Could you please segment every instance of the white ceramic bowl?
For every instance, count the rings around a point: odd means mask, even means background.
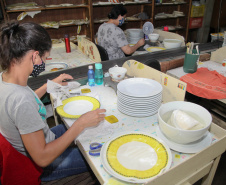
[[[111,68],[109,68],[109,73],[113,81],[119,82],[119,81],[123,80],[127,71],[127,69],[122,67],[118,67],[117,65]]]
[[[155,42],[158,40],[159,36],[160,35],[156,33],[152,33],[148,35],[148,36],[150,40],[150,41]]]
[[[164,39],[163,42],[164,47],[168,49],[177,48],[181,47],[182,41],[177,39]]]
[[[202,138],[207,132],[212,122],[212,117],[210,113],[206,109],[201,106],[194,103],[187,102],[183,101],[172,101],[174,102],[169,102],[161,105],[158,111],[158,117],[159,125],[160,129],[165,136],[169,139],[177,143],[184,144],[194,142]],[[188,113],[188,112],[194,115],[197,115],[204,124],[205,122],[205,127],[201,129],[197,130],[185,130],[174,127],[166,123],[169,118],[171,114],[168,114],[167,118],[165,115],[170,112],[177,109],[184,111]]]

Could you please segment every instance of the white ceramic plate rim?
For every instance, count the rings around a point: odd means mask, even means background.
[[[154,80],[145,78],[128,78],[130,79],[126,79],[118,83],[117,87],[118,91],[119,91],[124,94],[129,96],[138,97],[148,97],[156,95],[162,92],[162,85],[158,82]],[[136,85],[139,84],[139,88],[137,92],[134,92],[134,85]],[[149,92],[144,92],[144,91],[148,91]],[[150,90],[151,87],[151,92]]]
[[[129,99],[140,100],[144,100],[145,101],[154,99],[159,97],[162,96],[162,91],[155,95],[146,97],[140,97],[132,96],[125,94],[121,92],[119,91],[121,90],[117,90],[117,94],[121,96]]]
[[[176,143],[170,140],[163,134],[158,126],[156,129],[157,136],[163,140],[171,149],[178,152],[187,153],[195,153],[199,152],[205,148],[211,145],[212,141],[212,136],[210,132],[208,130],[207,132],[202,138],[195,142],[193,142],[189,144],[182,144]]]
[[[122,111],[128,113],[138,115],[149,115],[153,113],[158,111],[158,107],[154,108],[155,109],[141,110],[134,110],[128,109],[122,106],[121,107],[118,103],[118,108]]]
[[[126,104],[126,103],[119,100],[117,103],[122,105],[126,108],[131,109],[139,109],[137,110],[142,109],[149,109],[156,108],[156,107],[161,105],[161,101],[157,102],[154,103],[150,105],[149,103],[149,105],[143,104],[145,105],[139,104]]]

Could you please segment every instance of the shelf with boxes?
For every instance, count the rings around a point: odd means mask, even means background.
[[[121,27],[124,31],[125,30],[129,28],[142,28],[143,24],[148,21],[153,22],[153,15],[154,17],[153,10],[154,6],[154,1],[147,0],[147,1],[141,0],[143,1],[132,1],[134,0],[128,1],[121,1],[118,3],[112,3],[107,1],[103,1],[101,2],[97,0],[93,0],[93,7],[94,27],[94,34],[96,34],[101,23],[109,21],[107,16],[109,12],[110,12],[114,5],[121,4],[122,4],[126,7],[127,11],[125,22]]]
[[[191,7],[191,11],[189,23],[189,29],[193,29],[202,27],[203,18],[205,10],[205,5],[203,4],[198,3],[194,2],[193,2]]]
[[[79,1],[67,0],[64,1],[60,0],[51,1],[41,0],[36,0],[36,2],[31,2],[28,0],[2,0],[1,3],[3,10],[4,20],[11,20],[16,19],[22,22],[27,22],[31,21],[39,24],[46,28],[52,39],[58,39],[63,38],[65,34],[68,34],[74,38],[73,41],[75,41],[78,34],[85,35],[92,40],[93,36],[92,28],[93,30],[92,13],[92,1],[88,0],[77,0]]]
[[[155,28],[163,30],[164,26],[168,26],[169,30],[169,31],[174,32],[181,35],[187,40],[190,12],[191,0],[164,0],[160,1],[156,0],[155,2],[154,13],[154,19],[153,23]]]

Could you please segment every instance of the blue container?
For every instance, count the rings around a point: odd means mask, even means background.
[[[103,75],[102,64],[100,63],[95,63],[95,84],[100,85],[104,84],[103,83]]]
[[[95,86],[95,76],[94,72],[93,67],[92,65],[89,65],[88,70],[89,68],[88,73],[88,85],[91,86]]]

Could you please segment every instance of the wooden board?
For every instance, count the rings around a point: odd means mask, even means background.
[[[80,35],[77,36],[78,42],[78,48],[87,56],[91,59],[96,62],[101,62],[101,59],[100,54],[98,49],[94,43],[86,39],[85,36],[78,36]]]

